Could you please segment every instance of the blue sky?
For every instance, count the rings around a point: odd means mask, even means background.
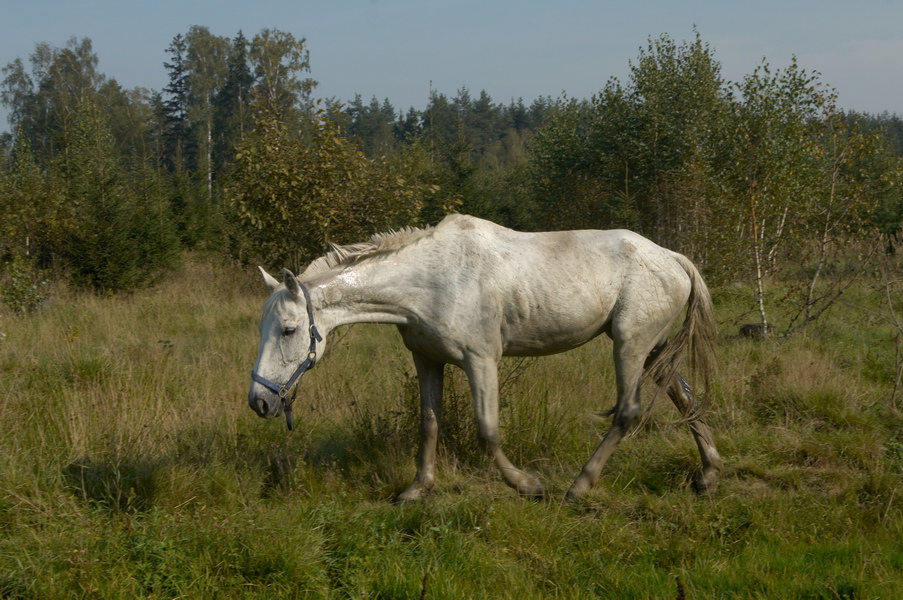
[[[194,25],[208,26],[213,34],[232,37],[241,29],[249,38],[266,26],[307,38],[317,96],[350,100],[357,92],[367,100],[388,98],[397,109],[425,108],[430,88],[449,95],[466,86],[473,96],[485,89],[497,103],[522,98],[528,103],[539,96],[588,98],[613,77],[626,81],[629,65],[649,39],[665,33],[677,42],[693,40],[694,25],[712,49],[726,79],[737,80],[752,72],[764,58],[772,67],[785,67],[795,54],[802,68],[821,73],[821,81],[836,88],[843,109],[903,114],[903,0],[762,0],[758,2],[633,0],[614,2],[583,0],[291,0],[180,0],[23,0],[6,3],[0,23],[0,66],[30,54],[38,41],[61,47],[73,36],[90,38],[99,57],[99,70],[128,88],[139,86],[159,90],[166,84],[165,50],[174,36]],[[0,129],[6,129],[5,111],[0,108]]]

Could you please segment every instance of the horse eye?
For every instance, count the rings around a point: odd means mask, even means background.
[[[286,327],[283,331],[283,335],[285,336],[289,336],[293,335],[296,331],[297,328],[293,326],[289,327]]]

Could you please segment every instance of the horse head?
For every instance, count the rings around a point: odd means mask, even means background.
[[[248,398],[249,406],[262,418],[273,418],[285,413],[288,428],[292,430],[291,408],[294,397],[293,390],[303,374],[317,363],[317,343],[323,341],[314,323],[314,313],[308,290],[289,269],[284,269],[282,283],[260,268],[265,282],[272,294],[263,307],[259,326],[260,342],[257,360],[251,373],[252,379]]]

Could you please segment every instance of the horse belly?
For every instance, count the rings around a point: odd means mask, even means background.
[[[509,311],[502,328],[502,338],[503,354],[510,356],[531,356],[553,354],[573,349],[591,340],[607,330],[610,318],[611,307],[601,305],[596,298],[582,302],[579,294],[568,296],[568,302],[561,301],[555,304],[537,303],[525,309],[522,305],[519,310]]]

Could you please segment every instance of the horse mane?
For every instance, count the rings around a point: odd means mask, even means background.
[[[301,280],[309,280],[334,269],[353,264],[360,261],[395,252],[423,238],[432,232],[433,227],[420,228],[412,227],[405,227],[400,230],[374,234],[365,242],[343,245],[330,244],[332,249],[328,253],[312,262],[301,276]]]

